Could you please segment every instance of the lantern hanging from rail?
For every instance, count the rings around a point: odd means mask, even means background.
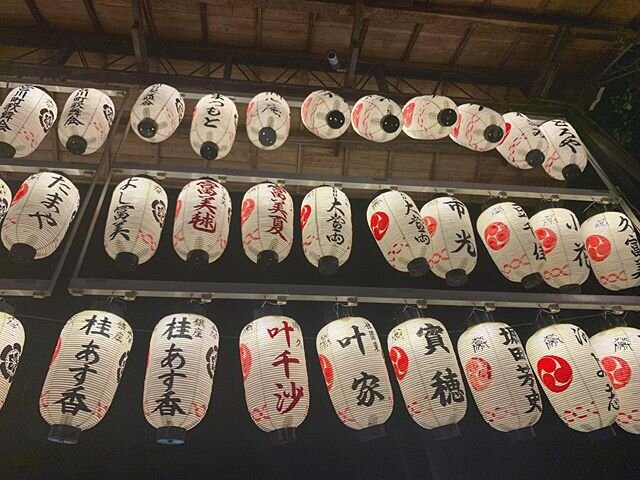
[[[173,241],[174,249],[181,259],[197,267],[204,266],[217,260],[223,253],[228,242],[229,228],[232,210],[232,201],[227,191],[220,183],[208,178],[204,178],[188,183],[182,190],[177,201],[173,229]]]
[[[284,144],[288,137],[290,128],[290,108],[285,99],[275,92],[263,92],[256,95],[250,102],[247,107],[246,122],[246,128],[249,139],[253,145],[262,150],[275,150]]]
[[[523,114],[518,112],[510,112],[503,115],[505,126],[505,133],[503,138],[498,144],[496,148],[499,153],[512,165],[520,169],[528,169],[542,165],[545,159],[545,155],[548,150],[549,145],[546,137],[542,134],[538,125]]]
[[[640,245],[632,221],[625,215],[618,212],[605,212],[594,215],[582,223],[580,232],[583,240],[586,252],[590,260],[590,265],[597,279],[602,286],[610,290],[620,290],[640,286]]]
[[[241,227],[243,247],[246,255],[255,263],[262,268],[268,268],[272,265],[283,261],[290,253],[293,242],[293,202],[290,195],[283,186],[268,182],[255,185],[244,194],[241,212]]]
[[[40,259],[51,255],[57,248],[62,241],[70,224],[74,218],[79,206],[79,192],[72,182],[60,174],[51,172],[41,172],[30,176],[25,180],[16,193],[6,215],[1,232],[2,240],[5,246],[9,250],[12,261],[19,264],[26,264],[36,259]]]
[[[115,109],[113,102],[109,96],[98,90],[91,88],[80,88],[71,93],[64,106],[58,125],[58,136],[60,141],[71,154],[86,155],[96,152],[104,143],[107,138],[114,119]]]
[[[472,150],[482,152],[491,150],[497,147],[505,133],[505,123],[503,117],[498,113],[486,107],[468,103],[458,106],[458,119],[449,136],[455,143]]]
[[[324,139],[334,139],[339,137],[345,133],[350,124],[350,111],[349,106],[341,96],[327,90],[318,90],[309,94],[304,101],[301,107],[301,120],[306,129],[318,137]]]
[[[132,271],[140,264],[147,262],[156,253],[164,223],[167,209],[167,195],[162,187],[148,177],[140,176],[135,176],[126,179],[119,183],[114,190],[108,212],[104,237],[104,244],[107,254],[116,261],[116,266],[123,271]]]
[[[206,160],[223,159],[231,150],[235,139],[238,121],[238,113],[234,102],[226,96],[219,94],[209,94],[201,98],[194,109],[191,123],[190,138],[191,146],[196,153]]]
[[[8,211],[9,207],[12,203],[12,194],[11,190],[7,184],[0,178],[0,223],[2,222]]]
[[[540,129],[548,141],[549,147],[543,167],[548,174],[553,178],[559,180],[570,180],[576,178],[586,167],[588,161],[586,148],[571,124],[563,120],[550,120],[540,125]]]
[[[30,85],[23,85],[10,91],[0,107],[0,158],[24,157],[34,152],[38,147],[55,122],[58,111],[55,102],[43,89]]]
[[[204,309],[200,304],[186,303],[177,307],[177,312],[160,320],[154,329],[150,341],[144,385],[143,408],[145,418],[156,430],[157,443],[168,445],[180,445],[185,442],[186,432],[199,424],[206,414],[210,402],[219,344],[219,335],[215,324],[204,315]]]
[[[402,112],[397,103],[390,99],[379,95],[368,95],[359,99],[355,104],[351,112],[351,123],[356,133],[362,137],[375,142],[382,143],[392,140],[398,136],[402,130]]]
[[[106,414],[112,402],[126,365],[127,358],[133,342],[133,334],[129,324],[121,317],[125,308],[114,301],[103,308],[82,311],[72,317],[65,325],[58,340],[44,384],[40,398],[40,414],[51,427],[48,439],[55,443],[77,444],[80,433],[95,426]]]
[[[17,370],[24,347],[25,337],[24,329],[20,321],[13,316],[15,312],[13,306],[0,299],[0,409],[4,406],[8,393]]]
[[[303,199],[300,212],[300,223],[302,234],[303,251],[308,261],[324,274],[333,274],[348,260],[352,247],[352,222],[350,202],[346,195],[337,187],[321,186],[310,191]]]
[[[477,260],[477,250],[473,228],[467,207],[458,199],[447,196],[442,196],[432,200],[423,206],[420,213],[432,242],[432,253],[428,260],[429,267],[434,274],[441,278],[445,278],[448,286],[460,286],[465,284],[468,279],[467,275],[475,268]]]
[[[541,284],[543,280],[539,272],[543,269],[545,257],[543,249],[531,227],[527,214],[520,206],[512,202],[501,202],[490,206],[483,211],[477,220],[476,227],[490,256],[504,277],[513,282],[521,282],[525,289],[532,289]]]
[[[429,267],[427,259],[431,257],[432,251],[432,243],[421,215],[412,199],[404,193],[396,191],[388,190],[377,195],[370,203],[367,210],[367,220],[370,230],[380,249],[390,265],[397,270],[408,273],[413,277],[417,277],[427,274]]]
[[[159,143],[170,137],[176,130],[185,115],[185,103],[180,93],[174,88],[168,85],[158,83],[149,86],[141,93],[133,107],[130,116],[131,127],[138,137],[150,143]]]
[[[425,95],[412,98],[402,109],[403,120],[403,131],[411,138],[423,140],[434,140],[443,138],[449,135],[458,119],[457,108],[456,104],[448,97],[436,95]]]

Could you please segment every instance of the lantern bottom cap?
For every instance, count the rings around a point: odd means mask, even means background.
[[[358,435],[361,442],[366,442],[381,437],[386,436],[386,430],[383,424],[379,424],[381,425],[376,425],[365,428],[359,431]]]
[[[430,430],[432,436],[436,441],[444,440],[460,436],[460,432],[458,424],[450,424],[434,428],[434,429]]]
[[[536,272],[528,275],[522,278],[521,282],[525,290],[530,290],[537,287],[543,283],[543,279],[540,273]]]
[[[269,147],[274,145],[277,140],[277,133],[273,128],[269,127],[264,127],[259,130],[258,136],[258,140],[261,145],[265,147]]]
[[[84,154],[87,148],[87,141],[83,137],[76,135],[72,135],[67,139],[66,144],[66,148],[70,153],[79,155]]]
[[[275,430],[269,433],[270,442],[272,446],[276,446],[288,444],[297,441],[296,430],[294,427],[286,427],[279,429]]]
[[[528,165],[532,167],[536,167],[541,165],[544,163],[545,157],[544,153],[538,149],[533,149],[528,152],[525,157],[525,160]]]
[[[115,260],[116,266],[118,270],[125,272],[131,272],[135,270],[138,265],[139,261],[139,257],[133,253],[125,252],[121,252],[116,255]]]
[[[56,443],[72,445],[77,444],[82,430],[79,428],[68,425],[61,424],[57,424],[51,426],[47,439],[52,442]]]
[[[574,164],[570,164],[565,166],[562,170],[562,176],[563,176],[565,180],[572,180],[578,177],[582,172],[582,171],[578,165]]]
[[[279,258],[277,253],[271,250],[266,250],[261,252],[257,256],[257,264],[259,268],[266,270],[270,269],[271,267],[279,262]]]
[[[181,427],[169,426],[165,426],[158,429],[156,433],[156,443],[164,445],[181,445],[185,443],[187,430]]]
[[[512,443],[517,443],[526,441],[532,439],[536,437],[534,427],[530,426],[507,432],[508,437]]]
[[[143,119],[138,123],[137,130],[140,135],[145,139],[149,139],[153,138],[156,134],[158,130],[158,126],[157,122],[153,119],[148,117]]]
[[[458,287],[463,285],[467,283],[468,277],[464,269],[453,269],[446,273],[446,285],[453,287]]]
[[[437,116],[437,121],[441,126],[448,127],[453,126],[456,122],[458,117],[457,113],[454,109],[448,108],[440,110]]]
[[[415,278],[423,276],[429,271],[429,266],[426,259],[422,257],[413,259],[411,262],[409,262],[407,266],[410,276]]]
[[[600,442],[609,440],[616,437],[616,433],[612,426],[608,426],[587,433],[590,441],[595,442]]]
[[[205,141],[207,142],[203,142],[200,148],[200,155],[206,160],[214,160],[218,157],[219,149],[218,145],[214,142],[210,141]]]
[[[567,284],[569,285],[564,285],[559,287],[558,289],[560,293],[565,294],[580,294],[581,292],[581,286],[578,284]]]
[[[37,252],[35,248],[30,245],[22,243],[17,243],[12,245],[10,249],[10,257],[13,263],[17,264],[22,265],[30,264],[35,258]]]
[[[187,253],[186,262],[192,267],[198,269],[205,267],[209,264],[209,255],[206,251],[197,249],[196,250],[192,250]]]
[[[483,136],[487,142],[494,143],[498,143],[503,138],[504,134],[504,130],[500,126],[492,124],[485,128],[484,133],[483,131]]]
[[[15,148],[11,145],[5,142],[0,142],[0,158],[14,158],[16,152]]]
[[[339,269],[339,260],[334,256],[324,256],[319,259],[318,264],[318,271],[325,275],[331,275],[336,273]]]

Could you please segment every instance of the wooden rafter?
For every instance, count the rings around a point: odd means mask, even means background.
[[[262,7],[258,6],[256,12],[256,25],[255,46],[260,49],[262,42],[262,23],[263,25],[262,17]]]
[[[457,47],[449,62],[450,65],[455,65],[459,59],[462,54],[464,49],[468,43],[474,31],[474,26],[469,26],[466,31],[464,35]]]
[[[567,26],[560,26],[555,34],[544,63],[532,85],[531,91],[531,95],[543,98],[547,96],[550,90],[559,69],[559,65],[557,61],[558,54],[565,45],[568,38],[568,30]]]
[[[207,5],[201,1],[199,5],[200,15],[201,30],[202,40],[205,44],[209,42],[209,35],[207,15]]]
[[[425,24],[420,23],[416,23],[413,30],[410,38],[402,57],[402,61],[407,61],[409,60],[414,47]]]
[[[139,72],[146,73],[149,71],[149,66],[146,39],[143,26],[142,0],[132,0],[132,14],[134,22],[131,31],[134,54],[135,55],[137,68]]]
[[[522,39],[522,33],[518,33],[507,49],[504,53],[497,67],[502,67],[506,64],[508,60],[519,45]]]
[[[105,32],[100,22],[94,7],[92,0],[83,0],[83,3],[88,16],[92,24],[94,31],[101,34]]]
[[[41,13],[34,0],[24,0],[27,6],[38,27],[44,30],[50,30],[50,26]]]
[[[363,0],[356,0],[355,10],[351,36],[349,58],[349,62],[344,80],[344,86],[348,88],[353,87],[358,59],[362,46],[361,42],[364,41],[363,31],[366,33],[364,26],[365,21],[364,16],[364,4]]]
[[[312,48],[313,40],[315,32],[316,25],[317,19],[318,14],[315,12],[311,12],[313,13],[309,13],[309,21],[307,33],[306,46],[306,52],[310,52]]]

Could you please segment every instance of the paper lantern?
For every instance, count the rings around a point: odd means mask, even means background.
[[[599,282],[602,286],[610,290],[620,290],[640,286],[640,245],[633,225],[628,216],[618,212],[607,212],[593,215],[583,223],[580,231],[590,263],[591,268]]]
[[[0,158],[24,157],[34,152],[38,147],[54,123],[58,113],[56,104],[53,100],[43,89],[30,85],[24,85],[11,90],[0,107]]]
[[[501,202],[493,205],[485,209],[478,218],[476,227],[490,256],[504,277],[513,282],[521,282],[525,289],[534,288],[543,282],[539,272],[543,269],[545,258],[544,252],[524,210],[513,202]]]
[[[17,370],[24,347],[25,337],[24,329],[20,321],[13,316],[14,309],[5,302],[0,301],[0,409],[4,406],[8,393]]]
[[[173,87],[158,83],[146,88],[137,99],[131,111],[130,118],[131,127],[138,137],[150,143],[159,143],[170,137],[176,130],[184,116],[185,104],[180,93]]]
[[[352,222],[350,202],[346,195],[337,187],[321,186],[310,191],[303,199],[300,212],[300,223],[302,234],[302,241],[304,254],[310,263],[318,268],[322,274],[333,274],[348,260],[352,247]]]
[[[377,195],[368,206],[367,213],[367,220],[370,230],[382,253],[393,268],[403,272],[409,272],[411,276],[418,277],[426,274],[429,269],[427,259],[431,257],[432,251],[431,239],[420,213],[412,199],[404,193],[390,190]]]
[[[157,430],[156,437],[158,444],[179,445],[185,442],[186,432],[199,424],[206,414],[211,396],[219,344],[219,335],[215,324],[203,315],[189,312],[194,309],[187,308],[184,313],[176,313],[165,317],[156,325],[151,336],[144,384],[143,407],[145,418]]]
[[[567,122],[563,120],[550,120],[540,125],[540,129],[548,141],[549,147],[543,167],[548,174],[553,178],[559,180],[568,180],[576,178],[585,168],[588,160],[587,151],[582,141],[572,126]]]
[[[473,322],[479,322],[469,327],[459,338],[457,347],[462,366],[476,404],[485,422],[495,429],[504,432],[512,432],[517,437],[530,437],[534,435],[531,428],[540,418],[542,411],[542,401],[532,368],[524,348],[515,330],[507,324],[494,321],[491,313],[477,311],[472,314]]]
[[[0,224],[5,216],[12,202],[12,193],[8,185],[0,178]]]
[[[575,325],[564,323],[547,325],[534,333],[527,342],[526,349],[535,372],[552,406],[560,418],[568,427],[581,432],[588,432],[609,426],[615,421],[619,407],[613,387],[610,385],[585,332]]]
[[[262,268],[267,268],[276,263],[282,262],[290,253],[293,242],[293,203],[290,195],[283,186],[267,182],[254,185],[244,194],[241,212],[241,230],[245,254]]]
[[[356,133],[364,138],[375,142],[382,143],[392,140],[398,136],[402,130],[402,112],[399,106],[391,99],[378,95],[368,95],[359,99],[354,106],[351,113],[351,123]]]
[[[541,133],[540,129],[535,123],[522,113],[516,112],[510,112],[503,115],[505,126],[505,132],[503,137],[496,147],[497,151],[512,165],[520,169],[528,169],[542,165],[545,159],[545,155],[549,147],[546,137]]]
[[[290,110],[289,106],[284,98],[275,92],[262,92],[255,96],[248,105],[246,117],[246,128],[249,139],[253,145],[262,150],[274,150],[284,144],[289,134],[290,124]]]
[[[451,132],[450,137],[455,143],[472,150],[481,152],[488,151],[495,148],[502,139],[505,133],[505,122],[501,115],[493,110],[483,106],[468,103],[458,106],[458,119]]]
[[[235,139],[238,121],[238,113],[234,102],[226,96],[219,94],[209,94],[201,98],[194,109],[191,123],[190,138],[191,146],[196,153],[206,160],[222,159],[230,152]]]
[[[177,200],[173,231],[173,243],[176,253],[184,260],[195,266],[202,266],[215,261],[222,255],[227,246],[232,209],[231,199],[227,191],[222,185],[211,179],[205,178],[190,182],[182,190]]]
[[[545,282],[552,287],[559,289],[561,293],[580,293],[580,285],[586,281],[589,275],[589,267],[582,238],[580,234],[580,225],[575,215],[569,210],[562,208],[549,208],[541,211],[531,217],[530,223],[543,249],[546,258],[541,271]]]
[[[412,98],[402,109],[403,121],[403,131],[411,138],[423,140],[434,140],[443,138],[449,135],[457,121],[458,117],[456,104],[448,97],[436,95],[425,95]]]
[[[339,137],[346,132],[350,124],[350,110],[348,105],[342,97],[334,93],[327,90],[318,90],[309,94],[304,101],[301,108],[301,120],[306,129],[318,137],[324,139],[334,139]]]
[[[113,400],[124,370],[133,339],[133,334],[129,325],[121,316],[106,310],[85,310],[73,316],[65,325],[58,340],[44,384],[40,398],[40,414],[51,427],[48,439],[55,443],[76,444],[81,432],[94,427],[106,414]]]
[[[445,278],[448,286],[460,286],[465,284],[468,280],[467,276],[475,267],[477,259],[477,248],[472,224],[469,212],[465,205],[456,198],[445,196],[434,199],[424,205],[420,213],[432,242],[432,253],[428,260],[429,267],[434,274],[441,278]]]
[[[35,259],[44,258],[52,254],[63,240],[69,226],[76,214],[79,206],[79,192],[72,182],[58,173],[42,172],[30,176],[25,180],[16,193],[7,212],[6,217],[2,226],[1,235],[3,243],[10,252],[11,259],[17,264],[26,264]]]
[[[115,260],[117,267],[124,271],[132,271],[140,264],[147,262],[155,253],[157,249],[165,219],[168,203],[166,194],[162,187],[148,177],[136,176],[125,179],[119,183],[114,190],[108,212],[104,237],[105,250],[110,257]]]
[[[98,90],[91,88],[80,88],[71,93],[64,106],[58,125],[58,136],[60,141],[71,154],[87,155],[96,152],[104,143],[107,138],[114,119],[115,109],[113,102],[109,96]]]

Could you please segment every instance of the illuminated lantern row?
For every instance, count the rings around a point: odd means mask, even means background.
[[[58,340],[44,384],[40,398],[40,414],[51,427],[48,439],[55,443],[73,444],[77,443],[81,432],[94,427],[106,414],[113,400],[124,370],[133,339],[132,329],[120,314],[102,310],[85,310],[73,316],[65,325]],[[114,307],[113,312],[118,310]]]
[[[258,148],[264,150],[273,150],[283,145],[288,137],[290,126],[290,110],[289,106],[284,98],[275,92],[262,92],[255,96],[248,105],[246,116],[246,129],[248,137],[252,144]]]
[[[190,132],[190,142],[193,149],[196,153],[206,160],[212,160],[224,158],[230,151],[234,143],[238,121],[238,114],[235,104],[227,97],[220,94],[210,94],[202,97],[194,108]]]
[[[582,238],[580,234],[580,225],[575,215],[569,210],[562,208],[550,208],[539,212],[530,218],[530,223],[544,251],[545,259],[541,272],[544,280],[548,285],[559,289],[561,293],[580,293],[580,285],[586,281],[589,275],[589,267]]]
[[[345,133],[350,124],[350,110],[348,105],[342,97],[334,93],[327,90],[318,90],[309,94],[304,101],[301,107],[301,120],[306,129],[318,137],[324,139],[334,139],[339,137]]]
[[[130,114],[130,123],[131,127],[138,137],[148,142],[157,143],[164,141],[174,133],[182,120],[185,112],[185,105],[181,95],[174,87],[159,83],[151,85],[144,90],[137,99]]]
[[[276,263],[282,262],[290,253],[293,243],[293,202],[288,192],[280,185],[268,182],[255,185],[244,194],[241,211],[241,229],[243,246],[245,253],[254,263],[263,268],[267,268]]]
[[[640,245],[633,225],[627,216],[618,212],[605,212],[593,216],[583,222],[580,232],[590,263],[591,268],[600,284],[610,290],[618,290],[640,286]]]
[[[144,415],[148,422],[157,430],[156,437],[158,444],[179,445],[185,442],[186,432],[199,424],[207,412],[211,395],[219,345],[219,335],[215,324],[199,312],[199,305],[189,304],[184,308],[179,308],[177,313],[165,317],[155,326],[150,341],[144,385],[143,406]]]
[[[431,257],[432,249],[431,240],[421,215],[412,199],[404,193],[390,190],[379,194],[370,203],[367,210],[367,221],[372,234],[385,258],[392,267],[403,272],[409,272],[411,276],[418,277],[426,274],[429,269],[427,259]]]
[[[465,284],[468,279],[467,275],[475,268],[477,260],[477,251],[474,233],[469,212],[465,205],[454,197],[443,196],[434,199],[423,206],[420,213],[432,242],[432,253],[428,260],[429,267],[434,274],[441,278],[445,278],[448,286],[460,286]]]
[[[58,135],[60,141],[71,154],[86,155],[96,152],[104,143],[108,135],[114,119],[115,109],[113,102],[109,96],[98,90],[91,88],[80,88],[71,93],[64,106],[58,125]]]
[[[29,263],[35,259],[45,258],[53,253],[62,241],[70,224],[74,218],[79,206],[79,192],[72,182],[58,173],[42,172],[28,177],[18,189],[8,210],[2,227],[1,234],[3,243],[10,252],[11,259],[16,263],[21,264]]]
[[[402,109],[403,121],[403,131],[411,138],[422,140],[434,140],[444,138],[450,134],[458,119],[457,108],[456,104],[448,97],[436,95],[425,95],[412,98]]]
[[[543,249],[531,227],[526,212],[519,206],[512,202],[501,202],[493,205],[485,209],[477,220],[477,229],[490,256],[504,277],[513,282],[521,282],[525,289],[534,288],[543,282],[539,272],[543,269],[545,257]]]
[[[548,141],[549,147],[543,166],[544,170],[553,178],[559,180],[568,180],[576,178],[585,168],[588,161],[586,148],[573,127],[567,122],[563,120],[551,120],[540,125],[540,129]]]
[[[505,126],[505,133],[503,138],[496,147],[497,151],[512,165],[521,169],[529,169],[543,164],[549,145],[547,140],[536,124],[523,114],[516,112],[510,112],[503,115]]]
[[[55,122],[58,111],[55,102],[43,89],[30,85],[24,85],[11,90],[0,107],[0,158],[24,157],[35,151]]]
[[[310,191],[303,199],[300,212],[300,223],[302,234],[303,251],[308,261],[324,274],[333,274],[348,260],[352,247],[352,220],[350,203],[346,195],[337,187],[321,186]]]
[[[534,435],[531,427],[538,421],[542,413],[542,401],[532,368],[524,348],[515,330],[507,324],[494,321],[491,313],[487,312],[473,311],[472,316],[475,324],[462,333],[458,341],[458,354],[477,406],[483,418],[491,427],[503,432],[514,432],[517,438],[526,438]]]
[[[10,305],[0,300],[0,409],[4,406],[8,393],[17,370],[24,347],[25,339],[24,329],[20,321],[13,316],[14,310]]]
[[[458,107],[458,119],[449,136],[455,143],[472,150],[481,152],[488,151],[495,148],[502,139],[505,133],[505,123],[503,118],[500,114],[486,107],[474,104],[463,104]]]
[[[398,136],[402,130],[402,112],[399,106],[391,99],[378,95],[368,95],[359,99],[355,104],[351,113],[351,123],[356,133],[362,137],[375,142],[382,143],[392,140]]]
[[[124,271],[132,271],[139,265],[149,260],[156,252],[164,223],[167,209],[167,195],[160,185],[149,178],[141,176],[134,176],[126,179],[116,186],[113,193],[107,216],[104,238],[104,244],[107,254],[115,261],[118,268]]]
[[[226,189],[219,183],[211,179],[203,178],[189,183],[183,188],[177,200],[173,231],[173,241],[174,249],[181,259],[195,266],[203,266],[213,262],[221,256],[227,246],[232,209],[231,199]]]
[[[10,206],[12,202],[12,194],[11,190],[7,184],[0,178],[0,221],[1,223],[7,213]]]

